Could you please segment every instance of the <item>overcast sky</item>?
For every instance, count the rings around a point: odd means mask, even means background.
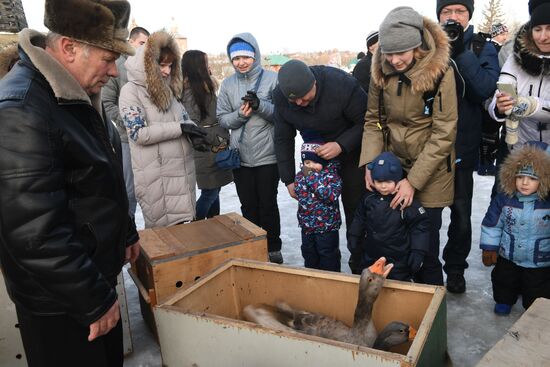
[[[200,49],[208,53],[216,53],[225,52],[226,44],[235,33],[250,32],[257,38],[262,53],[282,53],[300,51],[317,51],[333,49],[356,51],[365,49],[365,39],[370,30],[377,29],[379,24],[390,10],[398,6],[407,5],[412,6],[422,14],[435,19],[435,8],[436,0],[365,0],[359,1],[279,0],[269,1],[261,0],[240,2],[215,0],[131,0],[132,15],[137,24],[153,31],[163,28],[169,30],[176,24],[180,34],[188,38],[189,49]],[[22,0],[29,27],[44,31],[43,20],[44,0]],[[527,0],[501,0],[503,9],[509,21],[528,21]],[[472,24],[476,25],[480,22],[482,11],[489,0],[477,0]]]

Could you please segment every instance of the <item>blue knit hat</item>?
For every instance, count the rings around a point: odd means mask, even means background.
[[[229,54],[232,61],[235,57],[241,56],[254,58],[255,60],[255,49],[248,43],[244,41],[240,40],[238,40],[230,45],[229,50]]]
[[[301,148],[301,155],[302,163],[308,160],[318,163],[325,167],[328,162],[324,159],[318,156],[316,152],[317,148],[324,144],[324,142],[320,134],[312,130],[306,130],[301,132],[302,137],[304,141]]]
[[[383,152],[378,156],[367,166],[371,171],[371,176],[373,180],[380,181],[393,181],[396,183],[400,181],[403,176],[403,172],[401,164],[399,160],[393,153],[389,152]]]

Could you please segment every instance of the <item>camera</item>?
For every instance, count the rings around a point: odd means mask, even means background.
[[[461,24],[454,20],[450,19],[448,20],[447,20],[443,26],[444,31],[446,32],[449,38],[450,42],[456,41],[462,34],[463,32],[463,28]]]

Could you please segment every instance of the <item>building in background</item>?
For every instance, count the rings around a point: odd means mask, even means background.
[[[23,29],[27,27],[27,23],[24,11],[21,0],[0,0],[0,32],[13,33],[17,33]]]

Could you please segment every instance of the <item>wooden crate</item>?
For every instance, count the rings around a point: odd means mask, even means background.
[[[393,320],[403,321],[418,329],[415,340],[388,352],[298,333],[276,331],[242,320],[242,308],[248,304],[263,303],[272,304],[282,299],[297,308],[325,314],[351,325],[357,300],[359,277],[353,275],[290,267],[239,259],[229,261],[154,309],[162,355],[163,365],[172,367],[181,366],[353,366],[444,366],[446,354],[446,305],[444,288],[387,280],[374,306],[373,319],[378,330]]]
[[[509,367],[525,366],[534,367],[550,366],[550,349],[547,344],[550,339],[550,299],[538,298],[513,325],[506,333],[502,339],[485,355],[477,366],[482,367],[496,366]]]
[[[153,332],[156,332],[153,315],[151,307],[166,300],[176,292],[187,287],[206,273],[230,258],[244,258],[262,261],[268,261],[266,232],[241,216],[235,213],[229,213],[209,219],[169,227],[140,230],[141,254],[129,272],[139,290],[141,312],[145,321]]]

